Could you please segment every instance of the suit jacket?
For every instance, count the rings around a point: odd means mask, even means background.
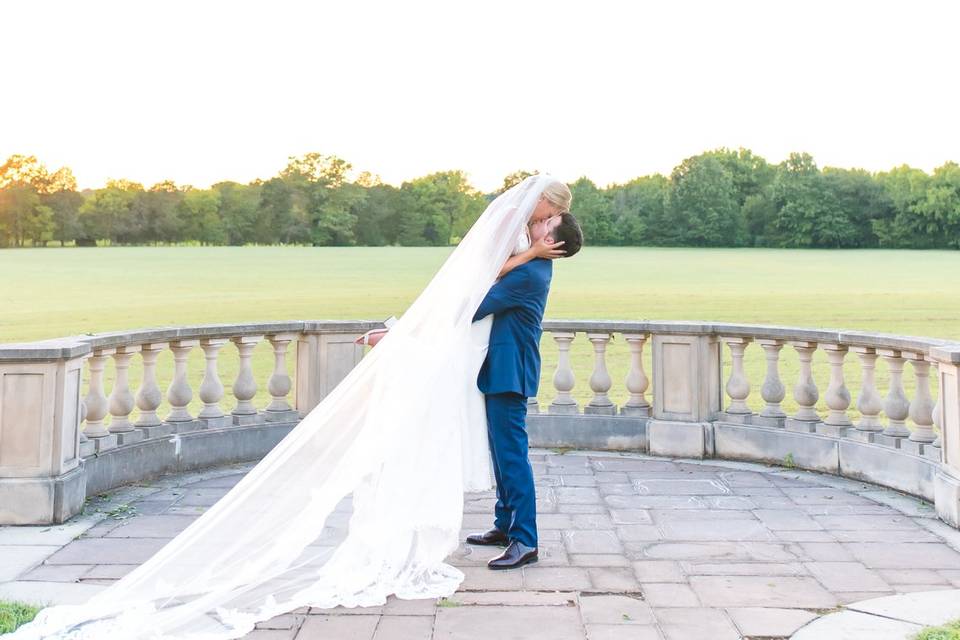
[[[492,286],[473,317],[474,321],[494,313],[488,350],[477,379],[478,388],[485,394],[515,392],[527,397],[536,397],[540,376],[541,360],[538,345],[542,334],[542,320],[552,275],[552,260],[537,258],[512,270]]]

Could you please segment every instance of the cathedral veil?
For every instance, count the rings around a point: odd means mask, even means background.
[[[449,596],[460,586],[465,574],[443,560],[459,546],[464,490],[461,427],[466,417],[465,376],[474,375],[463,348],[470,340],[472,317],[524,228],[550,176],[530,176],[493,200],[412,305],[346,378],[255,466],[229,492],[143,564],[81,605],[49,606],[9,637],[17,640],[39,638],[86,640],[113,638],[164,640],[216,640],[242,637],[261,621],[306,605],[321,607],[379,605],[391,594],[407,599]],[[346,537],[331,541],[329,528],[339,518]]]

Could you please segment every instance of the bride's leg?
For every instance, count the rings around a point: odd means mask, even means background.
[[[506,491],[507,501],[512,517],[507,533],[509,537],[527,546],[536,547],[538,540],[536,525],[536,506],[533,474],[528,455],[528,441],[525,427],[526,409],[526,399],[519,394],[513,393],[487,395],[487,412],[496,448],[499,471],[498,485],[501,480]]]

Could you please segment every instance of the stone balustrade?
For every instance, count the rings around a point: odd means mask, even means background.
[[[542,408],[537,398],[529,398],[528,432],[533,446],[632,450],[667,456],[739,459],[812,469],[876,483],[934,501],[941,519],[960,528],[960,345],[932,338],[770,326],[687,322],[545,321],[544,358],[556,356],[556,370],[545,372],[540,394],[553,396]],[[86,496],[157,474],[262,457],[354,367],[364,353],[352,339],[380,322],[299,321],[154,329],[82,336],[0,347],[0,523],[61,522],[79,510]],[[589,398],[580,405],[574,392],[579,382],[571,354],[582,346],[590,350]],[[157,358],[167,350],[173,355],[173,372],[164,393],[157,375]],[[189,354],[200,349],[204,363],[200,385],[190,386]],[[629,350],[615,368],[627,370],[621,379],[611,375],[609,348],[613,342]],[[252,353],[261,343],[272,349],[271,368],[256,370]],[[234,380],[222,381],[219,371],[225,357],[238,363]],[[745,362],[755,356],[764,370],[762,380],[751,380]],[[782,378],[787,353],[796,361],[796,377]],[[269,392],[269,404],[259,410],[254,402],[260,388]],[[139,389],[130,389],[130,369],[141,375]],[[106,389],[104,370],[112,363],[112,388]],[[885,377],[885,389],[878,388],[878,366]],[[170,409],[160,416],[164,398]],[[931,374],[937,398],[931,394]]]

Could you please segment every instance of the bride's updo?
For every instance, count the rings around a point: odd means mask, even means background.
[[[570,190],[566,184],[558,180],[554,180],[547,184],[542,192],[545,198],[555,205],[561,207],[562,211],[569,211],[572,200],[572,195]]]

